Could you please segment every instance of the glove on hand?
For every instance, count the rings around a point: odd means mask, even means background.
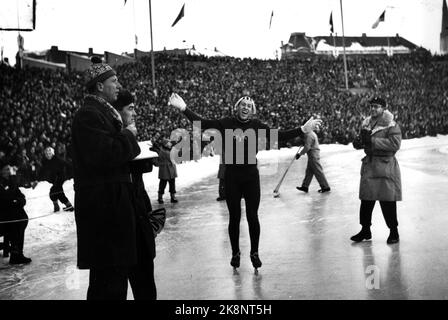
[[[372,131],[367,129],[362,129],[361,132],[361,141],[364,146],[369,147],[371,146],[371,135]]]
[[[353,147],[356,149],[363,149],[364,147],[363,142],[362,144],[361,136],[357,136],[354,140],[353,143]]]
[[[184,111],[186,108],[186,104],[182,98],[177,94],[173,92],[169,99],[168,105],[170,105],[177,108],[181,111]]]
[[[150,150],[157,153],[158,154],[159,154],[161,146],[160,145],[160,144],[155,142],[155,144],[154,142],[151,148],[150,146]]]
[[[314,119],[312,116],[302,127],[301,125],[301,130],[305,133],[309,133],[313,131],[316,127],[321,125],[322,124],[322,120],[320,119]]]

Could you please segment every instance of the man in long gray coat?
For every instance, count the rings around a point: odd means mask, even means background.
[[[299,159],[303,155],[307,154],[308,159],[307,166],[304,179],[301,186],[296,188],[299,190],[307,193],[310,184],[312,180],[313,176],[315,176],[321,188],[318,192],[322,193],[329,192],[330,188],[327,180],[324,174],[322,166],[320,162],[320,149],[317,135],[315,132],[320,132],[320,127],[316,127],[313,131],[305,135],[304,140],[304,146],[300,152],[296,155],[296,159]]]
[[[177,170],[176,165],[171,159],[170,153],[172,148],[172,144],[169,139],[163,138],[160,149],[158,153],[158,158],[154,159],[154,165],[159,166],[159,172],[158,177],[159,177],[158,202],[160,204],[164,204],[163,196],[167,183],[169,184],[169,190],[171,198],[171,203],[177,203],[178,201],[175,196],[176,190],[175,184],[175,180],[177,177]]]
[[[390,234],[387,240],[388,245],[399,242],[396,201],[402,201],[401,177],[399,165],[397,160],[394,155],[400,148],[402,136],[399,125],[394,121],[394,117],[392,113],[386,109],[386,101],[380,98],[374,98],[369,102],[370,108],[371,116],[366,118],[363,123],[360,137],[353,142],[353,146],[357,149],[363,149],[366,155],[362,160],[359,196],[361,201],[360,214],[360,223],[362,226],[362,230],[351,238],[352,241],[358,242],[371,239],[371,229],[370,231],[372,212],[376,201],[379,201],[386,224],[390,230]]]

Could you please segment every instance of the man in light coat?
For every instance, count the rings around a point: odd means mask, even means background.
[[[295,187],[299,190],[307,193],[310,184],[312,180],[313,176],[315,176],[321,188],[318,192],[323,193],[331,191],[328,182],[324,174],[322,166],[320,162],[320,151],[318,139],[316,132],[320,132],[320,127],[316,127],[313,131],[305,135],[304,140],[304,146],[300,152],[296,156],[296,160],[307,153],[308,161],[305,176],[302,183],[302,187]]]
[[[177,203],[178,201],[175,196],[176,190],[175,184],[175,180],[177,177],[177,171],[176,164],[172,160],[170,154],[172,147],[172,142],[168,139],[164,138],[162,141],[161,147],[158,153],[158,158],[154,159],[154,165],[159,166],[159,172],[158,177],[159,177],[158,202],[160,204],[164,204],[163,195],[167,184],[169,184],[169,190],[171,198],[171,203]]]
[[[399,125],[394,121],[394,117],[392,113],[386,109],[386,100],[379,98],[374,98],[369,103],[371,116],[367,117],[364,121],[362,126],[361,135],[353,142],[353,146],[357,149],[364,149],[366,156],[362,159],[361,174],[359,193],[359,197],[361,201],[360,212],[360,222],[362,229],[359,233],[351,237],[352,241],[358,242],[371,239],[371,229],[370,231],[372,212],[376,201],[379,200],[383,215],[390,232],[387,243],[391,244],[399,242],[396,202],[402,200],[401,175],[399,165],[397,160],[394,155],[400,148],[402,136]]]

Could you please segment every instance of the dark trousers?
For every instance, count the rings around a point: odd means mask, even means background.
[[[398,225],[397,216],[396,201],[379,201],[386,224],[390,228],[396,228]],[[372,213],[375,205],[375,201],[361,200],[360,213],[360,224],[364,227],[370,227],[371,225]]]
[[[87,300],[126,300],[127,296],[128,282],[129,281],[135,300],[156,300],[157,296],[156,287],[154,279],[154,263],[141,232],[137,230],[137,249],[138,261],[136,265],[129,267],[116,267],[94,268],[90,269],[89,284],[87,295]]]
[[[68,199],[65,194],[63,190],[62,183],[61,185],[57,184],[54,184],[50,189],[50,199],[53,201],[57,201],[58,199],[61,203],[66,204],[68,201]]]
[[[175,182],[175,178],[168,180],[160,179],[159,184],[159,189],[158,193],[160,194],[164,194],[165,188],[168,182],[169,186],[169,192],[173,194],[174,193],[176,193]]]
[[[246,216],[249,228],[249,232],[251,244],[251,253],[258,252],[260,232],[260,226],[258,218],[258,211],[260,200],[260,182],[258,170],[255,165],[247,168],[226,169],[225,176],[225,180],[226,186],[225,191],[226,201],[229,212],[229,224],[228,229],[232,250],[232,254],[239,252],[239,228],[241,216],[241,199],[244,197],[246,205]]]
[[[9,251],[13,254],[22,255],[24,246],[25,231],[29,221],[21,221],[19,222],[11,223],[7,225],[4,238],[5,244],[9,243]],[[18,219],[26,219],[29,217],[25,216],[23,217],[18,217]]]
[[[221,198],[225,198],[225,179],[219,179],[219,197]]]

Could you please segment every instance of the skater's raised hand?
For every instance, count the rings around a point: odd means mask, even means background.
[[[169,105],[173,106],[177,108],[181,111],[184,111],[186,108],[186,104],[182,98],[176,93],[172,93],[172,94],[169,99],[168,105]]]
[[[317,126],[321,126],[322,122],[322,120],[320,119],[314,119],[314,117],[311,117],[301,128],[304,133],[309,133],[313,131]]]

